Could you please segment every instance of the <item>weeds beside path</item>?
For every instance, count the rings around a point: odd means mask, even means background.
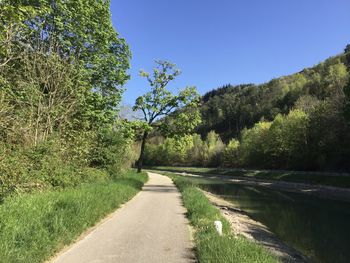
[[[141,192],[134,198],[114,214],[105,222],[96,228],[84,238],[53,260],[54,263],[98,262],[148,263],[160,263],[164,262],[171,263],[185,263],[194,262],[192,250],[192,244],[190,240],[190,233],[185,215],[186,211],[182,205],[179,191],[168,177],[157,174],[149,173],[149,180],[144,186]]]
[[[93,183],[82,185],[76,188],[24,195],[6,199],[4,203],[0,205],[0,261],[6,263],[11,263],[42,262],[47,259],[60,249],[74,241],[82,232],[95,224],[101,219],[127,201],[137,193],[147,179],[147,175],[144,173],[140,175],[134,172],[130,172],[116,180],[97,183]]]
[[[246,238],[239,236],[234,236],[231,231],[229,223],[226,220],[221,214],[219,210],[213,207],[203,193],[192,184],[180,176],[173,175],[169,175],[181,192],[184,204],[188,211],[188,217],[192,225],[195,229],[195,234],[196,252],[199,262],[207,262],[228,263],[232,262],[249,263],[257,262],[262,263],[278,262],[278,260],[258,244],[248,240]],[[219,220],[223,222],[223,235],[219,236],[214,227],[214,220]]]

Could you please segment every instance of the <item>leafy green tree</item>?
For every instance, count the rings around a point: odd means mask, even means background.
[[[349,44],[345,47],[344,52],[345,53],[346,53],[350,52],[350,44]]]
[[[25,185],[38,185],[42,187],[49,185],[58,186],[77,185],[88,167],[93,166],[115,171],[121,168],[132,143],[129,136],[130,132],[126,123],[121,124],[117,120],[117,110],[125,82],[129,79],[126,71],[129,67],[130,52],[124,39],[120,38],[111,23],[109,5],[111,1],[99,0],[72,1],[56,0],[1,0],[0,5],[0,176],[0,193],[3,185],[7,185],[6,195]]]
[[[206,144],[201,138],[202,137],[198,134],[193,134],[192,136],[193,146],[188,152],[187,161],[188,159],[188,164],[192,166],[204,166],[206,165],[206,161],[208,157],[207,150],[208,148]]]
[[[250,166],[257,166],[264,167],[267,163],[267,158],[266,152],[270,149],[266,143],[269,139],[269,132],[272,122],[266,122],[262,121],[255,124],[253,128],[243,130],[241,138],[241,149],[240,151],[243,165]]]
[[[307,113],[310,113],[315,110],[318,104],[322,102],[316,98],[316,97],[308,95],[305,95],[300,97],[299,98],[296,102],[295,105],[295,107],[293,108],[301,110]]]
[[[10,62],[10,61],[19,57],[20,49],[19,47],[25,43],[25,37],[29,36],[24,33],[27,32],[28,34],[28,26],[25,22],[32,19],[36,16],[45,12],[45,9],[39,9],[17,0],[5,0],[0,2],[0,68]]]
[[[240,142],[236,139],[231,139],[225,149],[223,155],[223,163],[225,166],[232,167],[236,167],[240,165],[240,161],[239,150]]]
[[[151,91],[137,98],[133,110],[136,111],[141,111],[143,114],[143,119],[150,127],[164,129],[164,122],[157,122],[159,118],[168,116],[174,112],[179,111],[179,113],[178,118],[174,118],[177,123],[177,127],[181,127],[181,131],[177,131],[175,130],[173,135],[182,133],[183,134],[191,132],[192,129],[200,123],[199,114],[195,119],[188,118],[187,111],[181,111],[179,110],[184,108],[188,110],[193,109],[195,110],[199,105],[200,99],[199,95],[194,87],[188,87],[182,90],[176,95],[172,94],[167,88],[168,83],[176,78],[180,74],[179,70],[175,68],[175,65],[165,61],[156,61],[156,66],[153,70],[152,75],[144,71],[139,72],[141,76],[147,78],[149,84],[151,88]],[[144,156],[145,145],[150,131],[146,129],[143,134],[142,138],[140,156],[138,160],[138,171],[141,172]]]
[[[350,77],[348,83],[344,88],[345,100],[345,116],[347,119],[350,125]]]
[[[222,154],[224,150],[225,146],[220,137],[220,136],[213,131],[209,132],[206,139],[207,151],[207,155],[206,166],[210,166],[215,167],[220,165],[221,161]]]
[[[278,115],[272,123],[269,132],[269,137],[266,143],[268,150],[266,153],[266,158],[270,167],[283,168],[296,168],[301,169],[305,167],[306,156],[308,148],[308,138],[309,118],[307,114],[300,110],[291,110],[288,115]]]
[[[125,73],[129,66],[130,51],[124,39],[119,37],[112,25],[110,17],[110,1],[101,0],[71,1],[31,0],[27,1],[21,0],[4,0],[6,15],[1,21],[6,21],[7,17],[12,17],[13,23],[3,22],[0,28],[13,33],[12,50],[16,48],[16,53],[21,49],[51,54],[53,50],[63,59],[80,66],[83,77],[90,83],[91,89],[89,111],[95,110],[91,114],[103,121],[113,122],[116,118],[114,109],[120,101],[122,92],[122,86],[130,77]]]

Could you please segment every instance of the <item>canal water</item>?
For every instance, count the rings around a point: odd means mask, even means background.
[[[202,189],[218,195],[234,204],[237,207],[248,213],[251,218],[264,224],[283,241],[301,252],[309,258],[313,262],[327,263],[350,262],[350,203],[319,198],[308,195],[268,189],[263,187],[247,186],[215,180],[190,179],[195,181]]]

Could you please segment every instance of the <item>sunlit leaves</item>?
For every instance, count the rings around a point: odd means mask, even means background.
[[[198,107],[201,98],[194,87],[188,87],[182,90],[176,95],[170,92],[167,88],[168,83],[176,78],[181,72],[177,69],[176,69],[174,64],[166,61],[156,61],[156,66],[153,70],[152,74],[144,71],[140,71],[140,76],[145,77],[147,80],[152,90],[137,98],[133,110],[137,111],[138,110],[142,111],[145,120],[148,124],[152,124],[161,117],[167,116],[177,110],[184,107]],[[179,119],[184,119],[186,123],[191,122],[193,119],[186,118],[184,112],[181,113],[183,114],[178,116]],[[198,122],[190,127],[192,130],[198,123]]]

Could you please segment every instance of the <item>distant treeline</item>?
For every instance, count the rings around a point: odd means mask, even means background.
[[[183,138],[167,138],[164,142],[160,143],[161,138],[155,139],[148,145],[147,164],[210,166],[248,167],[289,169],[318,170],[350,170],[350,133],[349,110],[350,84],[350,46],[346,47],[344,54],[330,58],[312,68],[305,69],[298,73],[292,75],[274,79],[267,83],[259,85],[250,84],[234,86],[230,85],[208,92],[203,96],[201,109],[202,123],[197,129],[198,135],[190,136]]]

